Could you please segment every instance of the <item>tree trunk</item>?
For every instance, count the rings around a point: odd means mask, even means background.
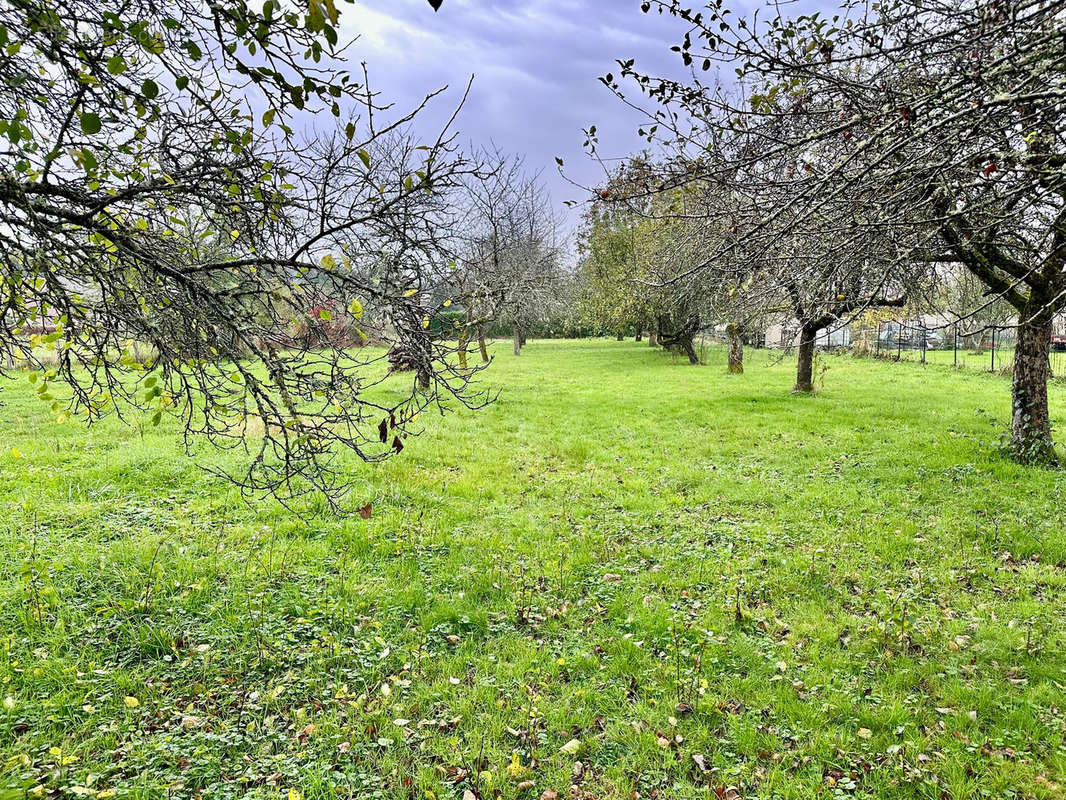
[[[623,332],[618,332],[616,335],[616,341],[620,342],[624,340],[625,336]]]
[[[657,341],[657,332],[654,328],[649,331],[648,342],[650,347],[656,347],[658,342]]]
[[[1026,310],[1021,312],[1015,353],[1012,384],[1012,410],[1011,445],[1016,457],[1026,463],[1047,463],[1055,461],[1054,447],[1052,439],[1047,386],[1050,375],[1049,361],[1052,320],[1046,304],[1041,304],[1035,314]]]
[[[466,323],[462,328],[459,335],[458,348],[458,355],[460,368],[465,370],[468,366],[468,358],[467,354],[469,342],[471,335],[472,312],[467,308],[466,319]]]
[[[513,329],[513,351],[515,356],[519,356],[521,351],[522,339],[519,328],[516,325]]]
[[[814,391],[813,378],[813,372],[815,352],[815,344],[818,331],[804,326],[801,330],[798,348],[797,375],[796,383],[793,391],[809,393]]]
[[[637,342],[641,342],[643,337],[643,332],[642,330],[638,328],[635,335],[635,341]]]
[[[687,355],[691,365],[696,365],[700,364],[698,355],[694,346],[693,337],[689,336],[684,336],[678,339],[678,345],[682,351]]]
[[[744,372],[743,359],[743,326],[735,323],[732,323],[727,326],[727,332],[729,336],[728,361],[728,373],[741,374]]]

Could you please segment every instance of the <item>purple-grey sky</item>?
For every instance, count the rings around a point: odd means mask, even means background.
[[[554,156],[565,159],[567,174],[584,183],[596,183],[603,172],[584,155],[582,129],[594,123],[598,128],[602,156],[623,156],[640,148],[636,130],[639,120],[596,79],[610,70],[618,71],[615,59],[633,58],[651,72],[679,71],[678,59],[668,48],[679,40],[678,20],[640,12],[640,0],[446,0],[436,14],[425,0],[362,0],[341,14],[346,33],[360,36],[349,55],[353,61],[366,60],[374,88],[403,108],[433,89],[449,83],[451,103],[457,100],[471,75],[475,76],[473,88],[459,125],[464,138],[480,144],[493,142],[506,151],[524,154],[530,168],[543,168],[557,207],[566,199],[585,199],[581,192],[557,176]],[[438,100],[437,106],[442,112],[449,104]]]

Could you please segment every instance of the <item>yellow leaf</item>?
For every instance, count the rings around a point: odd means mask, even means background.
[[[134,708],[139,706],[139,700],[135,697],[131,696],[127,696],[124,698],[124,702],[127,707]]]
[[[294,788],[290,788],[288,794],[288,800],[302,800],[302,796],[300,792]]]
[[[18,449],[17,447],[12,447],[11,450],[12,455],[16,458],[22,458],[24,457]]]
[[[117,793],[115,789],[107,789],[101,791],[97,793],[96,797],[100,800],[104,800],[113,796]]]
[[[406,292],[405,292],[404,296],[405,298],[410,297],[416,294],[417,293],[417,289],[411,289]]]

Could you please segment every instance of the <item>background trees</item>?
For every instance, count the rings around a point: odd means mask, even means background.
[[[464,307],[465,319],[459,338],[459,358],[465,365],[467,344],[476,336],[483,362],[488,361],[485,337],[487,327],[502,317],[506,318],[512,329],[514,354],[518,356],[525,340],[525,333],[535,321],[546,316],[563,281],[563,238],[548,194],[538,173],[528,171],[522,159],[493,150],[482,152],[480,170],[467,176],[458,201],[461,211],[456,258],[450,263],[447,281],[453,295]]]
[[[700,176],[665,172],[660,186],[698,179],[736,187],[752,201],[752,217],[743,237],[764,247],[801,230],[808,220],[820,218],[821,238],[805,238],[810,263],[830,262],[841,249],[885,259],[906,278],[915,263],[957,262],[1017,310],[1018,342],[1014,372],[1012,438],[1015,451],[1024,460],[1052,459],[1046,388],[1051,317],[1066,301],[1063,267],[1066,262],[1063,103],[1066,87],[1061,3],[1046,1],[932,4],[917,0],[878,4],[846,2],[832,19],[816,14],[758,20],[733,15],[718,2],[696,11],[675,0],[658,0],[642,7],[678,17],[686,31],[676,50],[685,65],[702,68],[683,81],[640,73],[631,62],[620,62],[621,78],[631,79],[648,100],[649,135],[669,150],[688,154],[713,141],[714,158],[704,160]],[[736,76],[731,89],[700,77],[718,65]],[[623,86],[612,75],[603,80],[624,98]],[[886,240],[893,246],[885,252],[871,246]]]

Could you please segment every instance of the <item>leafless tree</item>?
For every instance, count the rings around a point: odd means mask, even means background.
[[[518,355],[524,342],[524,332],[551,303],[562,276],[560,227],[540,174],[528,172],[523,159],[491,150],[480,154],[481,172],[466,180],[465,211],[461,226],[459,256],[454,262],[450,279],[454,294],[465,307],[466,323],[460,336],[459,361],[465,365],[468,343],[476,334],[483,362],[489,360],[485,340],[485,327],[504,316],[513,324],[514,354]]]

